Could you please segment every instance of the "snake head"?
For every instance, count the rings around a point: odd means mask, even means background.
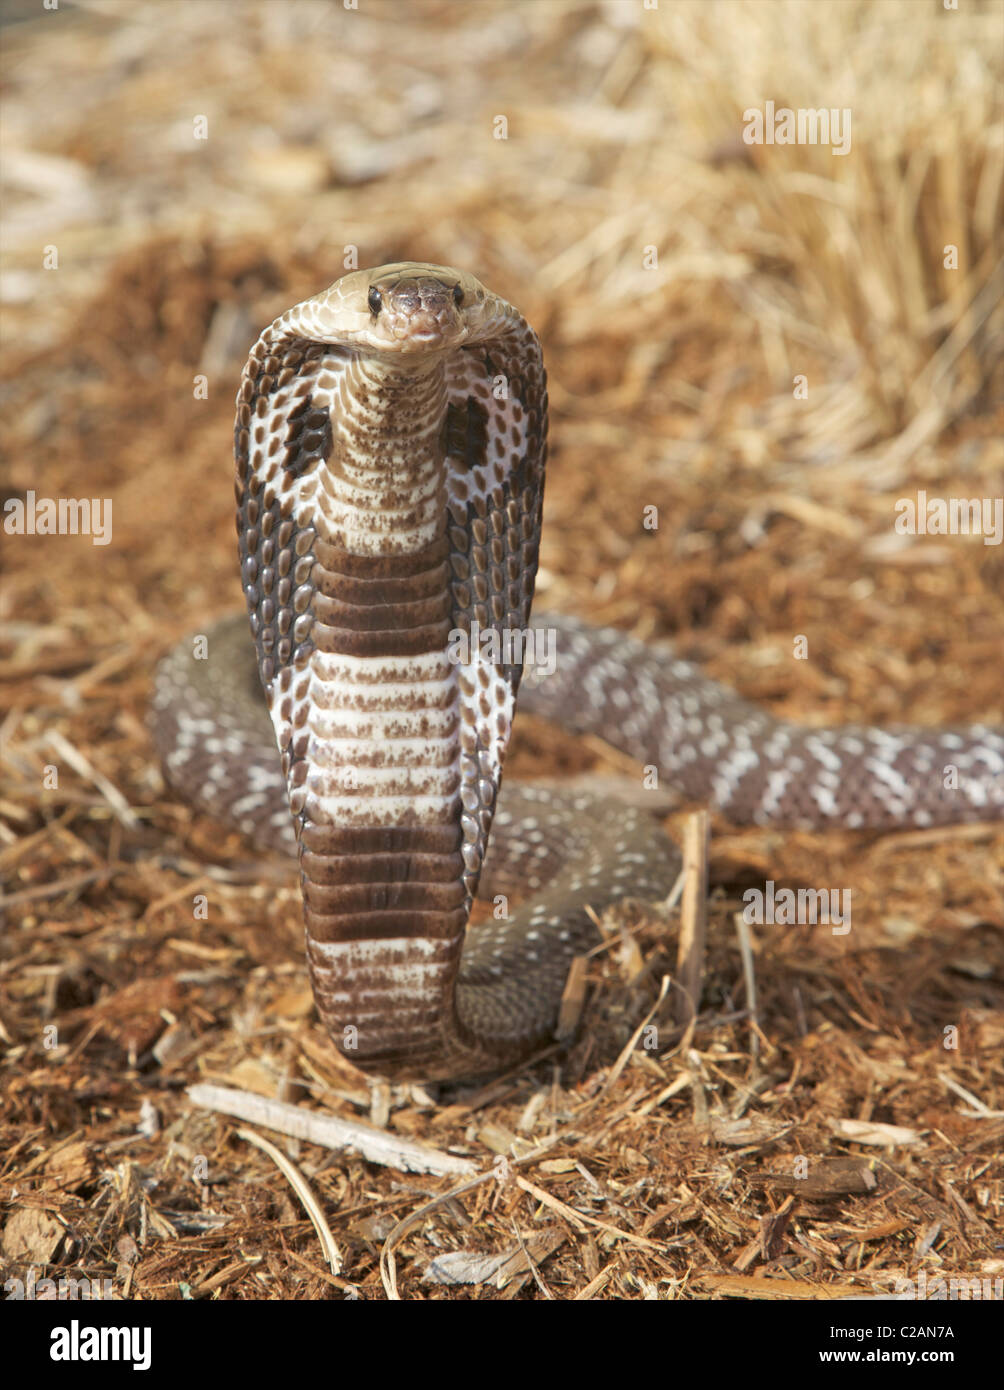
[[[384,356],[401,355],[411,358],[426,354],[439,354],[478,340],[501,317],[499,303],[475,277],[451,268],[408,261],[350,273],[321,294],[299,306],[310,325],[312,337],[341,341],[364,353]]]

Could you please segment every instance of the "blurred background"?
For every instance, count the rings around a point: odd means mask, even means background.
[[[36,1010],[61,1008],[96,1040],[73,1056],[117,1087],[122,1061],[180,1005],[171,944],[182,929],[242,968],[202,989],[201,1046],[234,1047],[230,1008],[249,1009],[264,987],[246,957],[296,984],[296,1003],[271,998],[269,1018],[292,1019],[314,1075],[348,1087],[323,1039],[311,1039],[296,893],[214,882],[211,923],[178,918],[208,864],[245,850],[165,794],[144,722],[154,663],[178,638],[240,604],[232,494],[232,404],[248,347],[272,317],[358,266],[415,258],[467,268],[520,308],[541,335],[549,372],[552,446],[537,602],[675,644],[680,652],[775,712],[810,721],[1003,722],[1004,548],[976,537],[899,534],[896,501],[918,495],[989,498],[1002,494],[1002,225],[1002,0],[840,0],[657,0],[215,0],[6,1],[1,11],[3,494],[111,498],[113,539],[3,535],[3,728],[11,777],[0,820],[0,850],[23,969],[9,980],[6,1013],[30,1079],[11,1115],[56,1135],[81,1122],[70,1070],[34,1066]],[[937,1080],[943,1015],[964,1022],[973,1048],[952,1064],[991,1104],[1004,1026],[1002,837],[986,826],[879,838],[715,829],[711,877],[723,894],[765,879],[854,889],[854,937],[775,935],[762,943],[762,1025],[814,1087],[804,1112],[880,1113],[901,1124],[920,1114],[963,1143],[952,1099]],[[774,107],[850,110],[851,146],[746,144],[743,112]],[[623,766],[607,752],[521,720],[508,775]],[[878,1060],[911,1047],[912,1077],[887,1104]],[[717,947],[720,997],[742,1002],[732,947]],[[39,790],[58,734],[59,788]],[[158,855],[179,843],[184,856],[181,881]],[[847,1043],[813,1050],[816,1028]]]

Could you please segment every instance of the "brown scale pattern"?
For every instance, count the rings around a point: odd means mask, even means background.
[[[238,392],[235,431],[237,529],[242,581],[263,681],[270,680],[278,666],[302,667],[313,647],[310,641],[314,527],[300,524],[292,515],[291,492],[293,481],[326,462],[332,452],[332,428],[328,410],[314,410],[310,387],[311,370],[326,354],[323,346],[294,339],[267,351],[263,339],[255,343]],[[291,388],[295,401],[283,411],[283,432],[268,432],[265,423],[273,397],[285,388]]]
[[[626,896],[657,897],[667,894],[679,869],[678,854],[652,819],[631,807],[615,808],[556,784],[503,784],[478,895],[490,902],[495,893],[533,892],[533,901],[506,920],[470,930],[456,969],[457,1016],[487,1041],[483,1066],[501,1065],[548,1038],[571,957],[596,945],[597,933],[585,907],[596,912]],[[187,646],[178,647],[158,669],[155,702],[155,736],[172,781],[185,795],[225,821],[234,819],[234,806],[250,799],[252,808],[237,824],[260,846],[294,852],[296,847],[284,801],[284,787],[260,693],[253,690],[257,672],[243,619],[229,619],[210,633],[210,662],[194,662]],[[764,731],[776,721],[675,657],[670,648],[650,648],[620,632],[600,629],[556,615],[541,615],[536,621],[559,632],[559,671],[539,687],[525,681],[521,702],[567,728],[596,732],[643,762],[658,765],[662,785],[679,787],[695,801],[713,802],[716,764],[703,758],[679,767],[680,753],[694,742],[671,737],[695,698],[706,716],[724,709],[734,716],[737,730],[757,715]],[[944,807],[945,820],[1004,819],[1004,732],[979,726],[952,731],[909,729],[913,747],[929,746],[947,732],[961,741],[952,751],[974,774]],[[230,780],[216,788],[207,775],[214,761],[204,753],[205,735],[192,731],[211,716],[221,737],[232,739],[240,750],[227,758]],[[648,729],[637,733],[631,718],[644,711],[648,677],[654,679],[660,708],[648,711]],[[357,841],[344,834],[343,849],[378,852],[384,831]],[[762,807],[744,800],[726,812],[738,823],[761,815]],[[873,776],[863,800],[888,816],[876,794]],[[634,692],[627,716],[615,701],[617,690]],[[899,823],[926,809],[921,795]],[[458,953],[445,941],[442,957],[452,965]],[[773,821],[787,822],[792,808],[785,803]],[[980,775],[982,793],[970,794]],[[845,814],[861,803],[847,800]],[[426,1075],[442,1075],[439,1064]]]
[[[318,1007],[336,1045],[358,1064],[384,1074],[425,1079],[494,1070],[549,1041],[570,960],[596,942],[591,916],[624,896],[657,897],[669,892],[680,866],[676,852],[649,817],[547,784],[500,787],[501,760],[521,667],[506,661],[461,676],[456,728],[458,770],[420,822],[347,824],[327,816],[322,795],[340,769],[311,763],[310,720],[349,739],[356,716],[390,712],[383,744],[358,747],[360,776],[383,767],[402,726],[429,732],[428,780],[435,774],[434,729],[453,706],[454,687],[415,683],[404,706],[400,690],[313,680],[326,657],[419,662],[442,646],[447,630],[527,626],[537,561],[547,424],[546,382],[536,337],[515,311],[454,270],[403,265],[352,276],[276,321],[253,348],[240,391],[235,432],[239,544],[254,646],[233,622],[211,631],[208,661],[194,661],[183,644],[157,670],[153,725],[170,780],[194,800],[266,845],[299,850],[310,970]],[[570,727],[597,733],[659,771],[664,782],[740,821],[852,826],[905,826],[1004,816],[1004,733],[998,729],[807,729],[770,717],[664,651],[565,618],[541,618],[558,640],[558,671],[544,682],[531,667],[523,702]],[[448,493],[433,537],[417,547],[390,531],[381,554],[353,554],[317,515],[297,514],[296,497],[315,471],[339,460],[348,406],[353,411],[352,441],[395,467],[409,430],[428,422],[427,404],[441,401],[436,437]],[[361,361],[393,361],[403,342],[442,342],[468,313],[476,331],[483,307],[490,331],[445,353],[447,392],[407,400],[385,428],[356,369]],[[522,885],[535,895],[523,910],[463,936],[478,879],[484,897]],[[424,508],[397,482],[379,504],[396,510],[399,525],[419,525]],[[278,706],[282,766],[253,676],[256,672]],[[407,761],[386,764],[407,787]],[[945,787],[946,763],[961,775],[957,787]],[[368,320],[368,294],[376,288],[380,310]]]
[[[337,376],[338,433],[315,411],[316,387],[333,366],[328,340],[314,344],[302,330],[310,328],[310,314],[279,319],[252,350],[237,403],[238,527],[249,608],[265,690],[271,695],[300,850],[308,955],[320,1010],[338,1046],[354,1012],[361,1038],[353,1044],[353,1061],[380,1068],[404,1063],[452,1070],[487,1063],[487,1053],[456,1014],[453,985],[470,904],[490,829],[509,715],[502,709],[502,688],[514,693],[522,671],[516,665],[459,676],[459,722],[437,721],[425,760],[431,774],[426,784],[407,764],[375,786],[384,797],[442,787],[441,824],[338,826],[325,806],[338,806],[340,760],[353,723],[346,717],[346,738],[331,745],[336,760],[328,770],[323,747],[312,734],[310,708],[326,710],[322,670],[338,670],[337,660],[387,660],[390,681],[401,681],[401,660],[444,650],[451,627],[524,625],[530,612],[540,515],[547,399],[535,336],[509,308],[487,348],[464,347],[465,371],[473,379],[461,408],[454,382],[438,429],[440,468],[466,473],[465,498],[442,510],[434,537],[417,551],[404,540],[428,515],[422,463],[430,463],[422,432],[437,378],[422,370],[401,377],[390,362],[375,400],[372,363],[365,366],[349,351]],[[313,511],[298,503],[297,484],[322,466],[355,475],[363,457],[389,481],[376,493],[367,485],[371,541],[378,554],[351,554],[345,547],[344,485],[331,512],[315,487]],[[385,289],[388,317],[419,332],[430,314],[449,330],[453,289],[438,276],[399,276]],[[289,616],[274,600],[275,534],[311,563],[299,600],[298,648],[288,640]],[[390,744],[353,744],[353,768],[364,781],[368,769],[392,770]],[[341,709],[366,715],[381,691],[338,688]],[[504,374],[512,404],[507,434],[497,417],[507,410],[488,392],[487,375]],[[424,996],[403,1005],[395,983],[412,969],[424,972]],[[335,971],[327,948],[360,946]],[[430,780],[434,770],[464,755],[452,778]],[[418,684],[401,708],[401,722],[423,698]],[[353,1008],[340,1007],[346,973],[352,979]],[[417,453],[409,482],[409,438],[413,431]],[[336,658],[334,668],[318,666],[320,657]],[[407,731],[422,736],[422,717]]]
[[[534,671],[524,688],[522,707],[577,731],[598,735],[642,762],[658,767],[661,778],[686,798],[713,806],[736,824],[772,824],[806,828],[885,829],[1004,819],[1004,730],[981,725],[953,728],[836,726],[810,728],[773,716],[704,676],[695,666],[619,632],[599,629],[567,616],[541,615],[535,622],[552,630],[557,646],[557,670],[544,680]]]
[[[467,631],[524,631],[529,621],[537,569],[547,448],[547,409],[546,374],[536,337],[520,318],[485,349],[462,351],[453,366],[453,391],[459,403],[447,413],[446,454],[454,466],[449,514],[455,621]],[[495,812],[498,784],[492,753],[481,731],[471,730],[465,748],[473,769],[463,788],[467,903],[475,898]],[[516,698],[522,676],[522,662],[505,660],[505,652],[493,670]],[[477,703],[487,716],[494,691],[483,670],[480,689],[467,689],[468,708]],[[510,729],[500,713],[496,732],[507,742]]]

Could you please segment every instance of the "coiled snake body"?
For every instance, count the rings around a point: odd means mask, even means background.
[[[154,733],[170,780],[194,801],[263,844],[299,850],[309,968],[317,1006],[336,1046],[356,1065],[386,1075],[426,1079],[483,1073],[515,1061],[550,1039],[570,960],[596,942],[590,914],[627,895],[651,899],[669,891],[679,867],[676,851],[648,815],[549,784],[499,785],[522,668],[512,634],[542,634],[556,641],[556,668],[546,679],[530,664],[523,703],[576,728],[596,732],[734,820],[849,827],[921,825],[1004,816],[1004,732],[981,727],[955,730],[806,729],[774,719],[663,651],[566,618],[530,617],[538,548],[547,428],[545,377],[538,339],[521,315],[467,274],[439,266],[404,263],[352,274],[276,319],[252,348],[238,394],[235,436],[239,549],[253,645],[244,620],[223,622],[208,634],[208,660],[194,660],[191,643],[181,644],[158,668],[153,703]],[[530,904],[501,922],[464,933],[478,886],[483,894],[539,889]]]

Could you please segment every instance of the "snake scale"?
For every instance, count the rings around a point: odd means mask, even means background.
[[[253,346],[240,383],[235,430],[237,524],[242,577],[249,619],[227,620],[208,631],[206,660],[183,642],[157,668],[153,702],[154,734],[169,781],[193,802],[266,846],[298,851],[309,967],[317,1007],[336,1047],[358,1067],[386,1076],[426,1080],[483,1074],[513,1063],[550,1040],[570,961],[596,943],[594,913],[625,896],[653,898],[666,894],[677,877],[679,856],[650,815],[550,783],[501,786],[502,767],[523,669],[522,652],[505,638],[555,640],[555,670],[528,662],[522,705],[623,748],[689,797],[716,807],[734,822],[853,827],[921,826],[1004,817],[1004,731],[979,726],[949,730],[802,727],[771,717],[665,651],[564,617],[530,617],[538,553],[547,428],[546,380],[538,338],[521,314],[466,273],[427,264],[401,263],[353,273],[277,318]],[[524,889],[535,895],[505,920],[466,930],[473,898]]]

